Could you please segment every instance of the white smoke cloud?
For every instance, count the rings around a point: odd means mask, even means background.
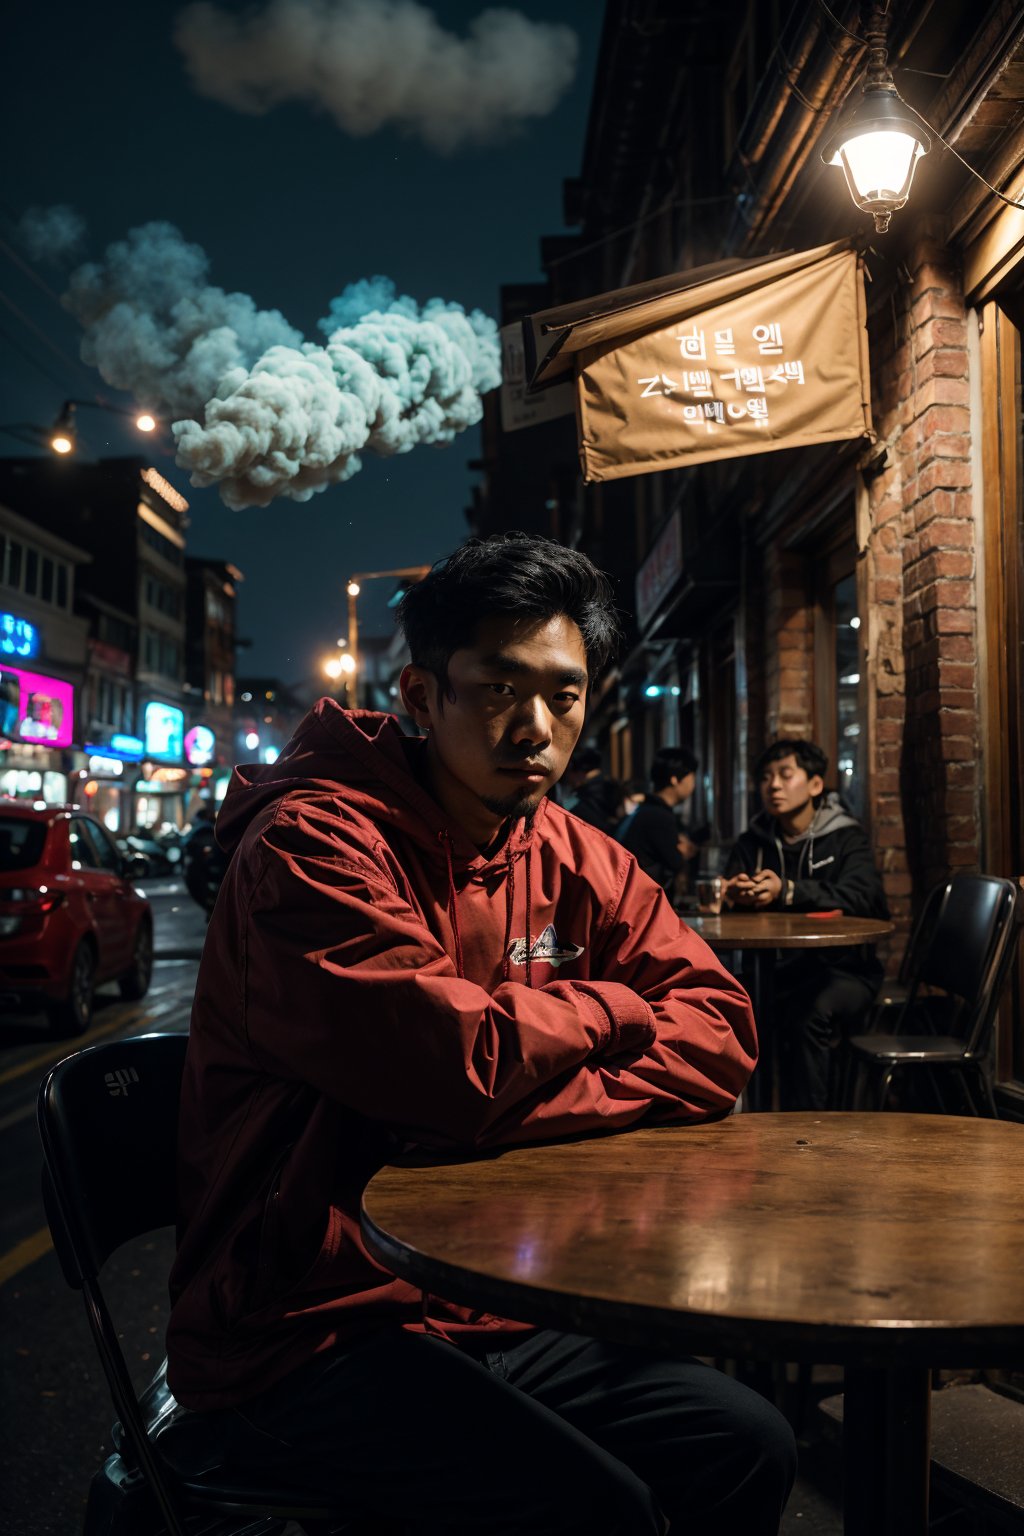
[[[34,206],[27,209],[14,229],[19,241],[34,259],[58,263],[77,254],[84,243],[86,228],[84,219],[70,206],[61,203],[47,207]]]
[[[125,239],[109,245],[102,262],[85,263],[73,272],[63,303],[85,328],[80,354],[111,385],[132,392],[141,403],[171,414],[199,413],[230,369],[248,368],[273,345],[300,346],[303,338],[277,310],[259,310],[251,297],[208,284],[209,259],[200,246],[186,242],[178,229],[167,222],[151,222],[130,231]]]
[[[228,507],[264,506],[278,495],[302,501],[358,472],[364,450],[388,457],[424,444],[445,444],[482,417],[482,394],[500,384],[500,345],[495,322],[481,312],[433,298],[421,306],[380,275],[351,285],[330,302],[328,316],[318,323],[328,336],[324,346],[309,342],[275,310],[259,310],[251,297],[209,284],[207,254],[168,223],[148,223],[108,247],[101,261],[83,264],[72,275],[63,302],[83,325],[82,360],[97,367],[107,383],[131,392],[139,403],[184,418],[173,423],[179,465],[191,472],[193,486],[217,485]]]
[[[573,30],[562,25],[533,21],[517,11],[503,8],[485,9],[471,22],[465,38],[444,29],[433,12],[416,0],[272,0],[242,13],[230,13],[204,0],[197,0],[178,13],[174,36],[198,93],[247,113],[261,114],[286,101],[305,101],[329,111],[342,129],[355,136],[367,136],[388,125],[419,136],[431,147],[446,153],[464,144],[491,141],[528,120],[549,114],[573,80],[579,43]]]
[[[360,470],[363,450],[390,457],[421,445],[443,445],[481,418],[481,394],[500,384],[500,345],[495,322],[480,312],[435,299],[420,307],[409,296],[398,296],[391,281],[377,277],[351,285],[331,303],[329,317],[319,324],[329,333],[326,346],[273,347],[248,371],[230,371],[205,410],[205,420],[175,423],[179,465],[190,471],[193,486],[218,485],[222,499],[232,508],[267,504],[278,495],[303,502],[330,485],[346,480]]]

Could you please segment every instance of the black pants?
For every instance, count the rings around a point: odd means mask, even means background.
[[[780,1107],[784,1110],[818,1110],[837,1107],[830,1092],[830,1066],[838,1060],[834,1047],[863,1024],[876,991],[877,981],[829,966],[814,956],[780,968],[776,971],[772,1017],[778,1061]]]
[[[395,1329],[313,1362],[238,1410],[203,1416],[222,1441],[228,1465],[284,1474],[312,1494],[336,1497],[343,1506],[372,1511],[380,1525],[429,1536],[661,1536],[665,1532],[774,1536],[792,1483],[796,1456],[792,1431],[770,1403],[723,1374],[693,1359],[609,1345],[593,1339],[546,1330],[460,1346]]]

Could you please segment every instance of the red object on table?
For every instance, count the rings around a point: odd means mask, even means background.
[[[807,912],[807,917],[814,920],[825,920],[838,918],[844,915],[842,909],[831,909],[823,911]]]

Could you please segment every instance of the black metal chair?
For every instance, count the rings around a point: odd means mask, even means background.
[[[863,1087],[874,1088],[873,1107],[884,1109],[896,1074],[918,1067],[929,1074],[940,1108],[946,1108],[938,1080],[942,1072],[959,1074],[970,1113],[998,1114],[987,1072],[987,1058],[1002,989],[1009,973],[1024,912],[1024,894],[1015,880],[958,873],[944,886],[927,943],[921,946],[891,1033],[869,1033],[848,1039],[849,1069],[846,1075],[846,1107],[859,1107]]]
[[[949,888],[949,881],[935,886],[928,892],[909,936],[895,981],[883,980],[873,1002],[869,1019],[869,1029],[876,1030],[884,1026],[886,1019],[891,1023],[907,1000],[912,982],[920,967],[931,940],[935,922],[943,900]]]
[[[175,1421],[188,1420],[168,1390],[163,1367],[141,1399],[134,1388],[101,1285],[100,1274],[113,1252],[128,1241],[175,1222],[177,1120],[187,1037],[179,1034],[152,1034],[95,1045],[67,1058],[53,1068],[42,1083],[38,1101],[38,1122],[43,1152],[43,1194],[53,1243],[67,1283],[81,1294],[118,1417],[113,1434],[116,1451],[92,1480],[83,1536],[236,1536],[278,1533],[292,1520],[311,1536],[353,1527],[360,1517],[321,1505],[299,1490],[231,1474],[198,1436],[178,1436],[177,1450],[164,1450],[160,1438]]]

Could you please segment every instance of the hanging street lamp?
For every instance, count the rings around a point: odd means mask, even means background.
[[[888,15],[877,3],[866,7],[865,33],[868,49],[864,79],[859,97],[848,96],[820,154],[824,164],[842,166],[855,206],[874,217],[876,232],[885,233],[892,214],[906,205],[918,159],[931,149],[931,140],[919,115],[899,97],[888,66],[887,51]]]

